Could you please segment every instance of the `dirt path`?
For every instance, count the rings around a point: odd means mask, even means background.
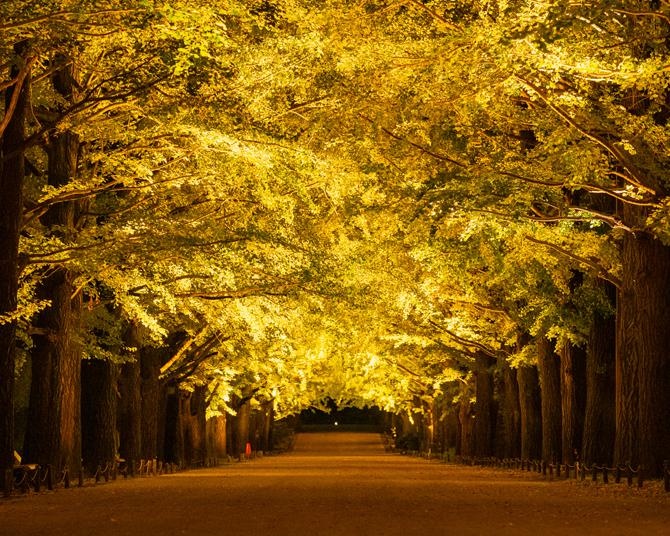
[[[372,434],[316,433],[299,435],[294,453],[219,468],[124,481],[82,489],[64,490],[0,502],[0,536],[215,536],[229,536],[450,535],[543,535],[548,534],[603,535],[670,535],[670,497],[664,494],[642,497],[624,487],[590,488],[569,482],[546,482],[503,472],[445,465],[383,452],[378,436]]]

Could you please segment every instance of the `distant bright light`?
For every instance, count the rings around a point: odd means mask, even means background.
[[[338,422],[336,420],[334,423],[334,426],[338,426]]]

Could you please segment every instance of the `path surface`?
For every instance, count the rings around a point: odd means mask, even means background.
[[[294,453],[221,467],[152,478],[141,478],[81,489],[64,490],[0,501],[0,536],[303,536],[396,535],[401,536],[522,535],[568,534],[573,535],[670,535],[670,498],[665,495],[641,497],[623,487],[614,493],[613,487],[595,489],[569,482],[548,482],[502,472],[448,465],[384,453],[377,434],[315,433],[299,435]]]

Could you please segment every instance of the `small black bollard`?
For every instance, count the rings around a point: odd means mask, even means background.
[[[617,464],[615,468],[615,483],[619,484],[621,480],[621,466]]]
[[[608,470],[607,466],[605,466],[602,468],[603,472],[603,483],[607,484],[608,482]]]
[[[638,468],[637,473],[637,485],[638,489],[643,487],[644,475],[644,468],[641,464]]]
[[[633,480],[633,470],[628,461],[627,464],[626,468],[627,478],[627,484],[629,487],[632,486]]]
[[[663,463],[664,473],[664,488],[666,492],[670,492],[670,461],[666,459]]]

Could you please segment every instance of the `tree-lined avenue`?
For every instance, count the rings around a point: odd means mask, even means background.
[[[6,0],[0,3],[0,348],[0,470],[5,495],[12,495],[15,459],[78,480],[120,460],[169,462],[182,467],[209,465],[253,451],[273,451],[277,421],[332,402],[341,407],[378,408],[400,442],[422,452],[640,468],[648,478],[661,478],[670,448],[670,2],[655,0],[183,0]]]

